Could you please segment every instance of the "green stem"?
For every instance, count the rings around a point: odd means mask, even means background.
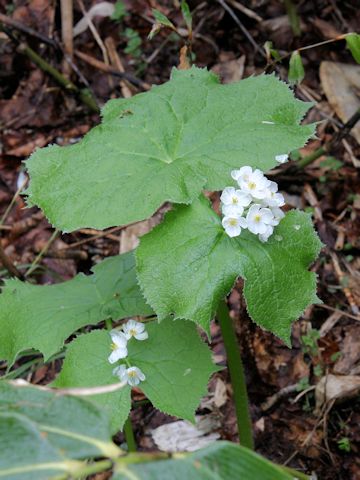
[[[296,165],[300,168],[304,168],[311,163],[321,156],[327,153],[325,149],[326,148],[320,147],[310,154],[302,158],[296,162]]]
[[[217,312],[217,317],[219,321],[222,333],[225,348],[227,356],[227,360],[233,391],[237,420],[239,436],[241,445],[254,450],[254,443],[252,433],[252,428],[249,407],[248,397],[244,369],[236,336],[230,315],[225,299],[220,305]]]
[[[55,239],[59,232],[59,230],[55,229],[51,236],[39,253],[34,260],[31,265],[27,272],[25,274],[25,278],[26,278],[36,269],[37,265],[46,253],[51,244]]]
[[[41,69],[45,72],[52,76],[55,81],[67,91],[73,92],[78,95],[82,102],[92,111],[99,114],[99,108],[94,98],[88,90],[84,89],[78,89],[74,84],[51,65],[47,62],[39,55],[27,45],[24,43],[20,43],[18,47],[18,51],[26,56]]]
[[[124,433],[129,452],[136,452],[137,449],[136,442],[133,430],[131,421],[130,416],[129,416],[125,423],[124,428]]]

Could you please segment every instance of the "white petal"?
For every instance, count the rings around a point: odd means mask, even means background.
[[[240,235],[241,231],[241,227],[239,226],[227,226],[226,228],[225,226],[225,231],[229,237],[235,237]]]
[[[221,202],[226,205],[232,204],[232,198],[235,194],[236,191],[234,187],[226,187],[223,191],[220,198]]]
[[[273,192],[274,193],[278,191],[278,186],[276,182],[272,181],[270,181],[270,184],[268,188],[269,188],[270,192]]]
[[[225,216],[232,217],[236,217],[241,216],[244,210],[245,209],[241,206],[237,205],[223,205],[222,210],[223,215]]]
[[[274,218],[274,216],[271,210],[267,208],[262,208],[261,210],[262,222],[266,224],[269,224]]]
[[[126,367],[125,365],[121,365],[114,368],[112,374],[118,376],[121,381],[125,375],[126,377],[127,375],[126,371]]]
[[[143,381],[146,378],[142,371],[137,367],[131,367],[133,371],[135,371],[138,378]]]
[[[116,330],[112,330],[111,332],[110,330],[110,334],[112,341],[116,346],[121,347],[126,347],[127,341],[127,340],[124,334],[123,333]]]
[[[146,340],[148,337],[148,332],[144,331],[145,332],[141,332],[135,335],[134,338],[138,340]]]
[[[135,377],[133,377],[129,376],[128,379],[128,384],[131,386],[135,386],[139,384],[140,382],[139,378]]]
[[[286,163],[288,160],[288,154],[279,154],[281,155],[276,155],[275,158],[276,161],[281,164]]]
[[[112,364],[121,359],[126,357],[128,353],[126,346],[125,348],[118,348],[113,351],[109,356],[108,359],[111,364]]]

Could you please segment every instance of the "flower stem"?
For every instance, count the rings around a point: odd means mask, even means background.
[[[136,452],[137,449],[136,442],[133,430],[131,421],[130,416],[129,416],[125,423],[124,428],[124,433],[129,452]]]
[[[254,450],[254,443],[252,433],[252,428],[250,415],[248,397],[244,369],[236,336],[230,315],[225,299],[219,306],[217,313],[217,317],[219,321],[222,333],[225,348],[227,356],[227,360],[233,391],[237,420],[239,436],[241,445]]]

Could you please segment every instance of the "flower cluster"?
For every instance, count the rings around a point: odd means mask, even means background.
[[[112,330],[110,334],[112,341],[112,352],[108,358],[109,362],[113,364],[118,361],[126,358],[128,354],[127,345],[128,341],[133,337],[137,340],[145,340],[148,338],[148,334],[145,330],[145,325],[134,320],[130,320],[122,326],[122,331],[116,330]],[[131,386],[139,385],[140,381],[144,381],[146,377],[140,369],[134,366],[129,366],[126,360],[127,365],[122,364],[113,369],[113,374],[118,376],[121,381],[126,381]]]
[[[231,173],[232,178],[238,182],[239,189],[232,187],[226,187],[223,191],[221,197],[223,218],[222,224],[227,234],[231,237],[239,236],[242,230],[247,228],[252,233],[258,235],[261,242],[266,242],[272,234],[275,226],[278,225],[284,214],[280,207],[285,204],[284,198],[282,194],[278,192],[278,185],[274,182],[267,179],[264,175],[262,171],[258,169],[254,170],[249,166],[245,166],[237,170],[233,170]]]

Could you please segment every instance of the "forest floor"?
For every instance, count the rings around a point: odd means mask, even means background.
[[[360,480],[360,403],[358,394],[360,379],[360,255],[360,188],[359,177],[360,155],[360,128],[359,124],[326,154],[293,173],[285,164],[275,170],[276,178],[290,208],[300,208],[312,213],[315,226],[324,245],[320,257],[312,267],[318,276],[318,295],[324,303],[308,308],[293,329],[292,349],[254,325],[248,318],[239,282],[228,300],[241,345],[247,375],[252,417],[257,451],[273,461],[316,475],[319,480]],[[147,37],[153,24],[152,7],[162,11],[183,33],[185,26],[177,0],[125,0],[117,5],[117,19],[110,18],[101,3],[103,16],[93,16],[94,30],[78,27],[74,41],[75,54],[71,63],[65,63],[61,43],[60,3],[49,0],[0,0],[0,240],[8,258],[23,273],[35,260],[38,265],[30,279],[40,284],[69,280],[78,272],[89,273],[91,266],[105,257],[124,252],[136,246],[137,236],[149,229],[149,223],[99,232],[87,229],[64,235],[53,235],[53,230],[39,210],[25,207],[24,198],[17,193],[25,181],[23,162],[36,148],[52,143],[63,145],[76,142],[100,120],[98,113],[92,112],[76,93],[64,88],[26,55],[27,46],[59,71],[70,74],[77,89],[89,88],[100,107],[109,99],[132,94],[168,80],[172,67],[179,65],[179,53],[185,39],[163,28],[151,41]],[[330,0],[298,1],[296,15],[288,15],[285,6],[293,3],[276,0],[188,1],[193,14],[194,31],[192,49],[196,65],[213,69],[226,82],[236,81],[251,75],[274,71],[283,80],[287,80],[289,54],[296,49],[334,39],[360,27],[359,2]],[[314,103],[304,122],[318,122],[317,137],[296,155],[306,156],[331,140],[360,102],[360,72],[343,39],[301,51],[306,78],[294,88],[296,97]],[[230,382],[226,369],[214,376],[198,413],[209,418],[222,439],[237,441],[237,430]],[[140,401],[131,413],[138,447],[144,451],[156,448],[150,430],[174,420]],[[47,383],[55,375],[58,364],[48,363],[26,371],[24,378],[36,384]],[[226,357],[218,325],[212,323],[214,359],[220,364],[226,365]],[[74,23],[79,22],[97,1],[74,1]],[[276,63],[270,62],[263,45],[268,41],[286,59]],[[322,405],[320,399],[325,379],[333,381],[334,397]],[[129,81],[107,72],[108,64],[117,72],[123,69],[132,76]],[[5,265],[0,263],[0,279],[10,275]],[[144,399],[139,391],[134,396],[134,402]]]

